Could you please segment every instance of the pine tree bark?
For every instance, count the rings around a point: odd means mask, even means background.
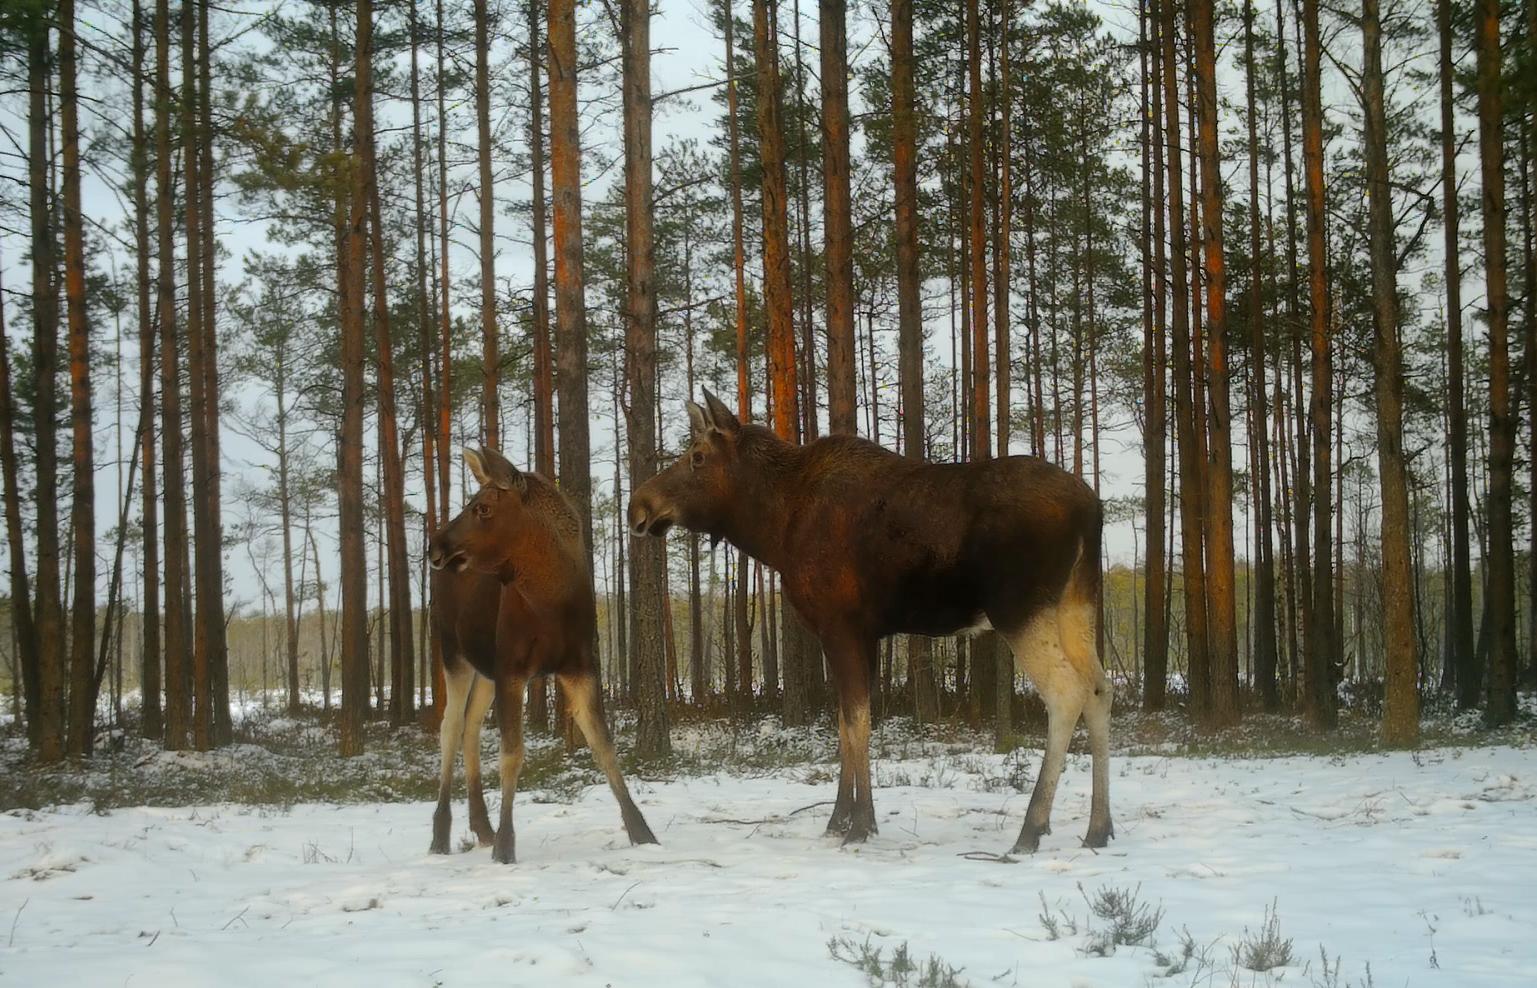
[[[988,312],[986,222],[986,171],[984,166],[983,109],[979,8],[978,0],[966,0],[967,65],[969,80],[968,105],[968,155],[971,189],[969,200],[969,241],[971,329],[973,334],[971,380],[971,455],[973,459],[986,460],[991,454],[989,435],[991,412],[988,352]]]
[[[550,0],[548,34],[551,177],[555,255],[556,343],[557,386],[560,412],[559,477],[562,490],[574,502],[581,518],[585,544],[592,546],[592,517],[587,375],[587,322],[584,293],[585,282],[581,211],[580,133],[577,109],[577,68],[574,0]]]
[[[38,674],[38,641],[34,619],[32,591],[26,564],[26,542],[22,524],[19,467],[15,443],[15,406],[11,375],[8,339],[5,332],[3,306],[0,306],[0,470],[3,474],[7,543],[10,567],[10,604],[22,684],[23,711],[30,745],[37,747],[37,734],[41,726]]]
[[[771,0],[753,0],[757,118],[763,174],[761,202],[763,237],[763,294],[768,317],[769,405],[773,429],[785,441],[799,443],[801,426],[788,233],[787,188],[777,45],[771,28]],[[784,721],[793,726],[807,722],[813,701],[813,662],[818,660],[812,648],[806,646],[791,607],[785,606]]]
[[[898,302],[899,370],[902,409],[903,451],[911,458],[922,461],[926,455],[926,414],[924,388],[924,341],[918,228],[919,224],[913,52],[913,0],[893,0],[891,11],[891,67],[896,269]],[[934,669],[932,640],[917,635],[907,637],[908,671],[916,719],[927,724],[936,720],[940,711]]]
[[[389,715],[391,726],[402,727],[414,720],[414,656],[410,569],[406,545],[404,472],[398,426],[393,349],[383,232],[375,146],[371,73],[358,72],[357,136],[361,183],[365,184],[368,211],[374,331],[376,354],[376,390],[384,547],[384,576],[387,580],[390,675]]]
[[[555,451],[554,378],[550,334],[548,242],[545,179],[545,148],[541,44],[537,0],[528,0],[530,113],[531,117],[529,138],[532,192],[532,231],[534,263],[531,331],[533,335],[534,470],[549,479],[556,476]],[[525,716],[530,728],[543,732],[549,730],[548,685],[543,676],[529,682]]]
[[[364,162],[367,133],[365,126],[371,120],[372,0],[360,0],[357,10],[353,145],[347,175],[351,195],[346,231],[341,337],[342,413],[337,472],[341,571],[341,640],[342,688],[340,754],[344,757],[362,754],[365,746],[364,726],[369,704],[367,601],[363,489],[364,347],[364,271],[368,210],[368,191]]]
[[[220,551],[211,505],[215,474],[210,460],[207,355],[205,283],[202,276],[204,228],[201,135],[198,108],[196,62],[196,4],[187,1],[181,6],[181,29],[183,82],[181,101],[185,200],[184,218],[187,247],[187,294],[186,325],[189,416],[188,441],[191,445],[193,537],[191,548],[193,568],[193,745],[199,751],[215,746],[213,668],[216,639],[223,636],[222,585],[213,583],[217,572],[214,558]]]
[[[1207,484],[1207,565],[1206,580],[1210,635],[1211,721],[1214,726],[1227,726],[1238,722],[1238,659],[1232,493],[1232,433],[1227,359],[1228,331],[1220,149],[1218,143],[1213,0],[1193,0],[1193,14],[1198,130],[1197,153],[1201,168],[1203,257],[1207,289],[1208,418],[1209,424]]]
[[[1142,45],[1143,152],[1144,322],[1144,389],[1147,401],[1144,439],[1147,560],[1144,601],[1143,707],[1151,712],[1164,709],[1167,684],[1168,636],[1164,605],[1167,577],[1164,563],[1166,542],[1167,355],[1165,235],[1163,197],[1163,171],[1160,30],[1156,6],[1143,6],[1140,18]]]
[[[626,336],[630,402],[626,412],[630,481],[638,487],[657,473],[656,372],[656,321],[652,121],[650,74],[650,0],[626,0],[620,10],[623,57],[623,110],[625,173],[627,297]],[[663,623],[671,605],[665,590],[665,542],[655,539],[632,536],[630,558],[635,639],[631,644],[638,654],[636,753],[642,758],[662,758],[671,754],[666,701],[672,678],[663,664]]]
[[[482,364],[481,433],[484,443],[492,449],[500,449],[500,412],[497,384],[499,365],[496,304],[494,223],[495,211],[495,196],[490,158],[492,137],[489,120],[489,48],[487,0],[474,0],[475,44],[475,100],[477,123],[477,148],[479,175],[479,223],[481,294]]]
[[[96,531],[95,527],[89,325],[86,307],[85,266],[81,185],[74,0],[61,0],[59,8],[60,99],[62,126],[64,261],[71,391],[72,459],[73,600],[71,608],[69,718],[66,753],[77,757],[90,754],[94,735],[97,682],[94,675],[96,601],[95,575]]]
[[[233,737],[229,681],[227,633],[223,598],[222,513],[220,439],[220,392],[216,322],[216,247],[214,233],[214,190],[213,133],[211,103],[211,50],[209,40],[209,3],[205,0],[198,4],[198,58],[200,83],[198,89],[199,180],[200,212],[203,222],[200,270],[204,311],[202,319],[205,408],[205,441],[207,445],[208,484],[204,504],[212,537],[205,565],[209,568],[208,586],[216,589],[207,622],[212,741],[215,746],[231,744]]]
[[[1294,696],[1296,678],[1309,661],[1304,654],[1312,649],[1313,641],[1311,540],[1310,536],[1312,485],[1307,405],[1304,399],[1303,358],[1304,330],[1297,273],[1300,269],[1298,246],[1302,239],[1297,230],[1296,191],[1292,128],[1292,93],[1287,68],[1288,51],[1293,46],[1288,43],[1285,20],[1285,0],[1276,0],[1276,57],[1280,86],[1283,148],[1287,258],[1287,339],[1290,345],[1290,388],[1292,396],[1294,437],[1292,442],[1294,503],[1292,539],[1302,638],[1300,663],[1294,663],[1291,673]],[[1293,22],[1293,34],[1300,40],[1300,24]],[[1304,683],[1302,702],[1306,706]]]
[[[1394,747],[1415,744],[1419,732],[1418,663],[1414,627],[1413,571],[1410,550],[1408,490],[1402,426],[1403,368],[1399,336],[1394,223],[1387,143],[1379,0],[1362,0],[1364,134],[1370,250],[1373,284],[1375,395],[1377,416],[1379,475],[1382,500],[1382,592],[1385,677],[1386,683],[1383,722],[1383,742]]]
[[[157,0],[155,20],[156,48],[155,100],[157,165],[158,315],[161,345],[162,468],[164,472],[165,657],[164,662],[165,708],[165,747],[171,751],[187,747],[191,727],[191,615],[186,603],[189,585],[184,549],[188,540],[184,478],[184,417],[182,412],[176,300],[174,239],[175,227],[174,181],[172,173],[169,0]]]
[[[36,510],[37,573],[35,587],[35,622],[38,639],[37,660],[38,705],[35,747],[40,761],[47,763],[63,758],[66,731],[64,628],[63,604],[60,596],[57,455],[57,382],[58,316],[52,185],[48,168],[51,121],[47,101],[52,74],[48,19],[40,14],[28,26],[29,145],[28,149],[34,325],[33,360],[35,380],[34,417],[37,434],[34,498]]]
[[[819,0],[819,24],[821,48],[821,73],[824,205],[824,241],[828,346],[828,394],[830,431],[834,434],[856,434],[855,342],[853,300],[853,241],[850,190],[850,130],[845,3],[840,0]]]
[[[1249,207],[1251,275],[1250,280],[1250,355],[1252,386],[1252,414],[1251,441],[1254,446],[1255,474],[1257,479],[1255,569],[1255,605],[1252,637],[1255,686],[1265,711],[1275,711],[1280,704],[1277,686],[1276,593],[1273,555],[1270,459],[1266,402],[1266,351],[1259,198],[1258,110],[1255,95],[1255,83],[1258,67],[1255,50],[1253,0],[1245,0],[1243,8],[1250,196]]]
[[[146,82],[144,28],[144,14],[140,0],[134,0],[132,7],[133,113],[133,148],[132,169],[137,299],[140,340],[139,399],[143,407],[153,407],[155,384],[155,317],[151,307],[148,170],[149,140],[145,129],[143,93]],[[140,651],[141,735],[148,739],[159,739],[164,732],[161,701],[160,578],[158,507],[154,430],[148,427],[140,438],[143,479],[141,517],[143,584],[141,591],[141,647]]]
[[[1487,580],[1489,650],[1486,719],[1492,726],[1508,723],[1516,716],[1516,637],[1512,500],[1515,416],[1511,403],[1510,363],[1508,346],[1509,312],[1503,120],[1500,11],[1498,0],[1480,0],[1475,13],[1479,133],[1484,231],[1486,302],[1489,337],[1489,458]]]
[[[751,413],[751,385],[745,269],[746,265],[735,52],[734,42],[735,20],[732,0],[722,0],[727,84],[728,147],[732,225],[737,395],[737,413],[741,421],[748,421]],[[751,636],[747,568],[737,565],[734,585],[732,614],[736,631],[731,639],[735,647],[735,661],[738,666],[751,663]],[[732,650],[728,648],[724,661],[728,670],[733,666]],[[727,693],[736,703],[738,691],[727,688]],[[771,697],[775,691],[765,681],[766,694]]]
[[[1312,625],[1305,670],[1306,714],[1314,728],[1331,729],[1338,718],[1333,673],[1337,643],[1334,630],[1333,563],[1330,556],[1331,536],[1331,422],[1333,395],[1325,223],[1326,219],[1323,159],[1318,0],[1302,0],[1304,47],[1302,109],[1309,277],[1312,387],[1311,412],[1313,455],[1313,543],[1316,554],[1312,577]]]
[[[437,402],[433,372],[436,287],[429,289],[428,278],[430,267],[427,244],[430,224],[425,195],[424,137],[422,131],[420,51],[421,29],[417,6],[414,2],[408,8],[408,26],[410,49],[410,94],[412,114],[412,157],[415,199],[415,260],[418,344],[421,367],[421,401],[419,413],[422,436],[422,462],[425,509],[423,520],[423,538],[428,541],[436,533],[439,517],[436,460],[440,438],[437,431]],[[426,682],[441,665],[441,641],[431,628],[431,582],[424,560],[421,581],[423,589],[418,665],[421,681],[416,696],[426,705]],[[292,659],[290,669],[297,669],[296,654]]]
[[[1182,162],[1180,143],[1178,61],[1176,50],[1176,18],[1173,0],[1159,0],[1161,32],[1170,246],[1169,284],[1172,312],[1173,371],[1175,382],[1175,414],[1179,462],[1180,508],[1185,616],[1187,670],[1205,669],[1207,644],[1206,603],[1203,573],[1202,521],[1199,511],[1200,460],[1196,437],[1197,429],[1193,399],[1190,328],[1190,302]]]
[[[1470,509],[1467,452],[1468,448],[1461,289],[1460,236],[1460,204],[1458,196],[1456,162],[1457,154],[1453,97],[1453,55],[1452,0],[1437,0],[1436,12],[1439,38],[1438,82],[1440,99],[1444,274],[1446,298],[1448,380],[1448,448],[1451,472],[1452,588],[1447,661],[1454,673],[1459,707],[1470,709],[1476,706],[1482,692],[1482,672],[1474,645],[1469,523]]]

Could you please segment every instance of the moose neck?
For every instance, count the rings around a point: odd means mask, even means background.
[[[799,469],[803,448],[786,442],[766,431],[754,429],[752,435],[745,435],[741,454],[746,469],[732,504],[724,513],[722,529],[715,533],[755,559],[782,572],[787,562],[785,547],[792,507],[797,498],[800,476]]]

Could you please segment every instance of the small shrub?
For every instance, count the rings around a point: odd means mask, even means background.
[[[827,942],[830,957],[860,970],[873,988],[966,988],[968,983],[961,978],[962,969],[951,966],[933,954],[924,962],[914,961],[906,941],[893,948],[888,959],[881,947],[873,946],[868,937],[861,943],[845,937],[834,937]]]
[[[1053,941],[1061,939],[1064,935],[1075,936],[1078,932],[1078,925],[1076,919],[1064,910],[1054,911],[1045,898],[1044,893],[1038,893],[1040,898],[1042,910],[1038,918],[1049,939]]]
[[[1130,890],[1105,885],[1090,896],[1080,883],[1079,888],[1093,916],[1109,925],[1096,930],[1090,945],[1090,953],[1101,953],[1095,950],[1097,944],[1104,947],[1102,955],[1112,954],[1116,945],[1135,946],[1145,944],[1156,931],[1164,915],[1162,907],[1143,902],[1140,898],[1140,884]]]
[[[1293,960],[1292,939],[1281,937],[1277,912],[1274,901],[1265,909],[1263,922],[1259,930],[1251,933],[1246,926],[1243,939],[1232,948],[1234,963],[1241,968],[1255,972],[1266,972],[1275,968],[1289,966]]]

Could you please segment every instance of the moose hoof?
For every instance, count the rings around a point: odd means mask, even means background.
[[[1091,824],[1089,829],[1083,841],[1083,846],[1092,849],[1097,849],[1106,847],[1110,839],[1114,837],[1113,824],[1108,821],[1104,825]]]
[[[440,811],[434,814],[433,835],[429,850],[430,854],[448,854],[450,849],[451,816]]]
[[[1023,854],[1034,854],[1038,849],[1041,836],[1051,832],[1049,826],[1037,827],[1027,822],[1022,828],[1020,833],[1010,853]]]
[[[492,846],[492,857],[495,862],[503,864],[515,864],[515,840],[512,832],[505,832],[496,836]]]
[[[487,847],[493,845],[496,839],[494,831],[487,825],[471,826],[477,840],[478,846],[483,847]]]

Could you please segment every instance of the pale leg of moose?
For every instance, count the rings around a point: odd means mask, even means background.
[[[518,780],[524,760],[523,707],[526,679],[507,675],[500,682],[498,716],[500,735],[501,800],[498,827],[493,844],[493,860],[509,865],[515,861],[515,836],[512,819],[512,812]]]
[[[452,818],[450,803],[452,797],[455,756],[464,736],[467,697],[475,672],[467,662],[456,657],[452,662],[446,659],[444,674],[446,693],[443,722],[440,726],[440,752],[441,760],[439,797],[433,820],[433,837],[429,853],[448,854]]]
[[[1036,784],[1027,809],[1025,820],[1013,849],[1017,852],[1035,852],[1041,835],[1050,833],[1051,810],[1070,741],[1091,689],[1082,671],[1076,668],[1064,646],[1063,622],[1058,605],[1035,616],[1022,631],[1008,637],[1017,665],[1033,682],[1047,709],[1048,719],[1047,742]]]
[[[604,717],[597,678],[589,673],[579,676],[558,678],[560,687],[567,697],[573,718],[592,752],[596,763],[608,780],[611,790],[621,809],[622,818],[628,836],[632,843],[658,843],[639,808],[634,803],[620,770],[616,754]]]
[[[481,846],[489,846],[494,840],[495,834],[491,827],[485,801],[480,759],[481,755],[480,738],[487,712],[495,697],[495,688],[493,682],[475,673],[470,691],[462,734],[462,745],[468,794],[470,826]]]
[[[848,716],[840,697],[838,716],[840,768],[837,793],[833,809],[826,830],[827,835],[846,835],[849,830],[854,794],[854,774],[851,768],[852,743],[850,737]]]

